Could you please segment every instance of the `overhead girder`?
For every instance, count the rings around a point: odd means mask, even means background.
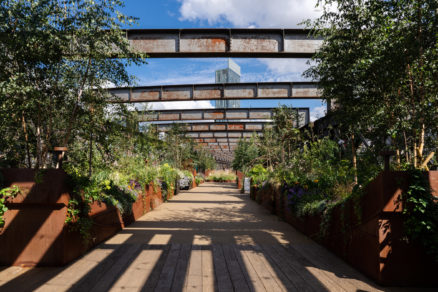
[[[267,119],[273,119],[274,115],[274,108],[245,108],[223,109],[216,108],[218,109],[205,109],[171,110],[155,110],[146,113],[140,114],[139,121],[143,122],[150,121],[184,121],[207,120],[228,120],[232,119],[237,120],[250,120],[254,119],[258,120]],[[294,108],[295,111],[299,118],[303,120],[302,125],[309,123],[309,108]]]
[[[194,138],[194,141],[200,143],[237,143],[239,142],[239,138]]]
[[[188,124],[184,127],[184,131],[191,132],[213,132],[228,131],[237,132],[241,131],[262,132],[267,129],[273,126],[265,122],[238,122],[228,123],[202,122],[204,123]],[[157,130],[161,132],[166,132],[171,130],[172,124],[157,124]]]
[[[241,57],[264,58],[310,58],[322,45],[323,39],[310,36],[310,30],[302,29],[212,29],[132,29],[126,30],[126,36],[134,52],[145,53],[150,57],[155,58],[210,57]],[[113,57],[120,57],[117,53],[113,53]]]
[[[187,138],[188,137],[195,138],[214,138],[212,137],[219,138],[251,138],[254,134],[257,135],[261,136],[262,132],[247,131],[225,132],[204,132],[195,131],[186,133]]]
[[[310,31],[301,29],[140,29],[135,30],[126,30],[126,36],[134,52],[145,53],[150,57],[246,57],[259,58],[263,57],[272,58],[309,58],[322,46],[323,39],[310,36]],[[134,103],[139,102],[197,100],[269,99],[318,99],[322,96],[315,83],[301,82],[299,83],[255,83],[155,86],[128,88],[116,88],[108,90],[115,96],[114,102]],[[226,157],[228,163],[232,161],[232,149],[238,145],[229,141],[232,139],[251,136],[255,131],[259,136],[266,125],[262,123],[223,123],[212,125],[201,124],[188,126],[192,136],[197,138],[218,156]],[[225,111],[222,117],[213,119],[232,119]],[[208,142],[206,134],[211,134],[216,142]],[[161,121],[178,119],[164,119],[158,113],[156,120]],[[203,112],[201,118],[191,118],[191,120],[206,120]],[[247,112],[246,118],[241,117],[237,119],[251,119],[251,113]],[[179,120],[185,120],[183,113],[179,113]],[[114,52],[113,57],[123,57]],[[310,116],[307,111],[306,125]],[[221,154],[211,148],[216,148],[220,150]],[[230,152],[231,155],[224,155],[225,151]],[[218,139],[227,138],[227,142]],[[224,133],[220,131],[233,131]]]
[[[321,92],[318,87],[318,83],[312,82],[260,82],[258,83],[243,83],[199,84],[171,85],[112,88],[107,89],[113,97],[110,101],[121,103],[156,102],[171,101],[206,100],[231,100],[254,99],[321,99]]]

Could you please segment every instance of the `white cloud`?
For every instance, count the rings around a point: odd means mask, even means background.
[[[190,84],[207,84],[214,83],[214,77],[204,76],[199,75],[199,76],[188,75],[183,73],[180,74],[182,75],[174,75],[167,78],[158,78],[154,79],[138,77],[139,81],[138,83],[142,86],[167,85],[171,85]]]
[[[309,68],[308,61],[308,59],[258,59],[259,62],[266,66],[268,74],[267,75],[271,77],[266,81],[278,81],[276,82],[285,81],[302,81],[306,79],[302,76],[303,72]]]
[[[325,116],[327,112],[327,108],[324,104],[323,106],[314,107],[310,112],[310,121],[312,122],[316,120]]]
[[[293,73],[298,73],[300,74],[306,70],[310,66],[306,63],[310,60],[306,59],[259,59],[259,61],[267,66],[268,70],[269,70],[277,74],[281,75]]]
[[[317,0],[215,0],[179,0],[182,4],[180,8],[180,20],[197,21],[206,21],[211,25],[226,22],[228,22],[237,27],[284,27],[293,28],[300,27],[298,24],[307,19],[314,19],[321,15],[320,9],[315,8]]]

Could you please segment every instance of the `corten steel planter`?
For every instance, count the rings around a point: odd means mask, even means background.
[[[348,201],[342,206],[338,206],[333,209],[330,222],[323,237],[321,231],[321,215],[298,218],[289,209],[286,197],[280,193],[280,189],[276,189],[275,200],[275,209],[278,215],[283,217],[286,221],[305,234],[315,239],[356,268],[380,284],[395,286],[427,286],[438,285],[436,274],[438,270],[438,263],[434,262],[418,245],[408,243],[404,240],[402,215],[403,205],[400,197],[409,184],[409,175],[405,172],[396,172],[384,171],[373,181],[368,185],[363,196],[359,202]],[[428,177],[434,195],[438,197],[438,170],[425,173]],[[262,193],[262,197],[267,195]]]
[[[240,171],[236,171],[237,179],[237,187],[238,189],[242,189],[243,185],[244,175],[245,174]]]
[[[67,213],[67,207],[71,191],[67,182],[68,178],[63,170],[47,170],[43,172],[42,183],[35,184],[35,171],[31,169],[1,169],[6,185],[18,185],[22,193],[6,204],[9,209],[5,214],[5,225],[0,236],[0,265],[38,266],[55,266],[64,265],[79,257],[94,246],[110,237],[119,231],[126,225],[134,221],[150,210],[151,200],[155,200],[155,207],[162,203],[160,188],[154,193],[152,186],[147,186],[147,191],[138,196],[132,207],[132,213],[123,218],[116,207],[96,202],[91,206],[90,217],[94,222],[91,232],[91,239],[89,243],[85,244],[80,234],[65,224]]]
[[[250,189],[250,198],[254,200],[256,200],[257,194],[259,189],[257,188],[259,187],[251,186]]]

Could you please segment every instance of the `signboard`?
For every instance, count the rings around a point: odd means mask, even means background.
[[[250,193],[250,178],[246,177],[244,179],[244,193]]]

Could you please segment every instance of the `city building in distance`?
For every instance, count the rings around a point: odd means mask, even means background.
[[[228,68],[223,69],[215,71],[215,83],[240,83],[241,71],[240,66],[230,59],[228,59]],[[215,102],[215,108],[240,108],[240,100],[220,100]]]

